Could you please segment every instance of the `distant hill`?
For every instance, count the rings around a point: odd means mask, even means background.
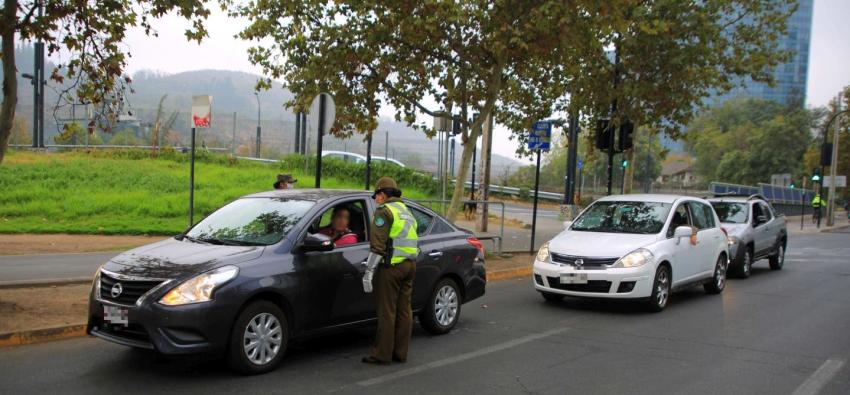
[[[253,150],[257,123],[257,99],[254,95],[256,82],[262,77],[245,72],[222,70],[199,70],[172,74],[153,71],[141,71],[134,74],[132,86],[134,93],[128,93],[125,108],[137,120],[132,128],[139,137],[144,137],[156,118],[156,109],[162,96],[167,95],[164,105],[165,117],[175,112],[179,113],[172,127],[174,140],[179,140],[178,144],[186,144],[190,133],[189,120],[191,96],[206,94],[213,96],[213,124],[211,129],[199,132],[198,138],[209,146],[229,147],[234,135],[242,150]],[[374,154],[382,156],[388,151],[389,156],[415,167],[428,171],[435,171],[437,163],[437,141],[429,139],[421,131],[417,131],[400,122],[381,118],[373,144]],[[292,94],[275,81],[272,88],[259,94],[262,116],[262,145],[266,156],[288,153],[294,151],[295,115],[283,107],[284,103],[292,98]],[[365,155],[366,146],[361,135],[345,140],[326,138],[324,150],[347,150]],[[18,117],[32,118],[32,91],[28,80],[19,78],[19,92]],[[58,133],[57,123],[54,119],[52,107],[58,99],[53,89],[47,89],[45,104],[48,110],[45,116],[45,132],[48,142],[52,142],[52,136]],[[525,163],[494,154],[492,174],[494,179],[506,169],[516,170]],[[17,57],[19,70],[29,73],[33,63],[31,47],[23,46],[18,49]],[[315,151],[315,126],[308,124],[309,147]],[[70,113],[66,111],[56,114],[60,124],[63,118],[70,118]],[[461,147],[457,144],[456,163],[460,161]],[[386,137],[389,132],[389,149],[386,149]],[[52,69],[52,65],[47,64],[47,73]],[[77,118],[83,117],[78,109]]]

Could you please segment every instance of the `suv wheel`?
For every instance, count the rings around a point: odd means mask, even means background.
[[[449,278],[444,278],[437,283],[427,304],[420,316],[420,323],[423,328],[430,333],[435,334],[444,334],[449,332],[458,322],[461,310],[461,294],[458,286],[455,281]]]
[[[227,358],[229,364],[233,369],[245,374],[257,374],[269,372],[279,364],[286,350],[289,337],[288,326],[285,314],[273,303],[266,301],[257,301],[248,305],[238,316],[231,332]]]
[[[751,269],[753,261],[753,252],[751,248],[747,246],[741,263],[738,268],[737,273],[737,277],[742,278],[746,278],[750,277],[751,273]]]
[[[548,302],[558,302],[562,301],[565,297],[565,295],[548,292],[543,291],[539,291],[544,299]]]
[[[785,254],[785,243],[781,242],[777,248],[775,255],[769,258],[769,265],[772,270],[781,270],[784,264]]]
[[[710,282],[704,284],[704,289],[706,293],[713,294],[718,294],[724,290],[726,282],[727,261],[725,256],[721,255],[717,260],[714,271],[714,274],[710,281]]]
[[[671,281],[670,270],[666,265],[662,265],[657,268],[653,284],[652,292],[647,304],[648,309],[653,312],[660,312],[667,306],[671,292]]]

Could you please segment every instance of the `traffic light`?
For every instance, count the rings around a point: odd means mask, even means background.
[[[621,163],[622,168],[625,169],[628,167],[628,160],[624,159],[623,159]]]
[[[634,124],[630,121],[626,121],[619,127],[619,135],[618,148],[620,151],[624,151],[633,147]]]
[[[790,189],[794,189],[795,188],[795,184],[793,183],[792,183],[789,185]]]
[[[813,171],[813,174],[811,178],[812,182],[816,183],[820,183],[821,181],[820,169],[819,168],[815,168]]]
[[[611,134],[612,132],[609,126],[611,121],[607,119],[598,119],[596,124],[595,143],[597,149],[602,150],[607,150],[611,148],[612,138]]]

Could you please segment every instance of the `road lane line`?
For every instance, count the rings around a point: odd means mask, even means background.
[[[841,369],[844,365],[846,361],[842,359],[832,358],[827,360],[792,393],[792,395],[816,395]]]
[[[429,370],[457,363],[514,347],[533,341],[563,333],[570,328],[561,328],[519,338],[487,347],[478,350],[431,362],[426,364],[365,380],[358,382],[357,385],[365,387],[379,384],[423,372]]]

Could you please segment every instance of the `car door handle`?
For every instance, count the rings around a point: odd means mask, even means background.
[[[432,258],[439,258],[443,256],[443,252],[441,251],[433,251],[429,253],[428,256]]]

